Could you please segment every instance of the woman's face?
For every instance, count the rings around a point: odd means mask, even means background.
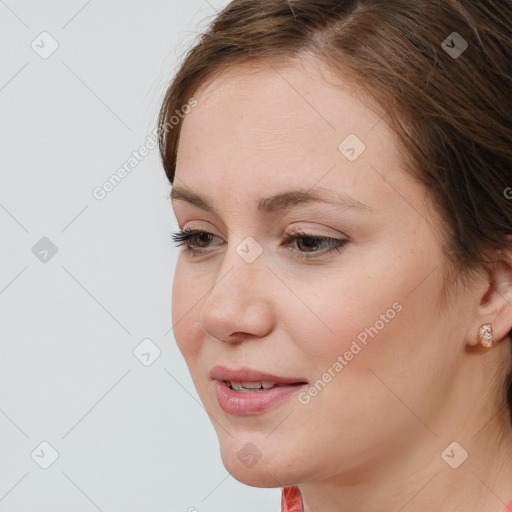
[[[363,105],[349,83],[335,78],[309,58],[284,68],[270,66],[260,70],[239,67],[217,78],[195,96],[198,102],[183,121],[173,193],[184,190],[203,199],[202,206],[176,196],[172,203],[180,227],[212,234],[195,235],[187,242],[198,252],[188,253],[184,242],[174,275],[172,309],[175,338],[191,372],[198,393],[218,435],[223,462],[232,475],[249,486],[274,487],[319,480],[356,479],[385,461],[388,466],[407,449],[407,442],[434,444],[436,457],[451,440],[438,435],[456,386],[462,344],[460,327],[470,322],[471,309],[461,300],[440,312],[435,308],[441,294],[444,260],[423,186],[414,181],[401,166],[391,128],[372,110]],[[276,391],[232,391],[209,374],[217,364],[232,370],[253,369],[257,374],[246,379],[254,382],[261,371],[305,385],[284,386]],[[307,201],[296,195],[269,202],[270,197],[301,190],[320,199]],[[264,396],[279,398],[262,407]],[[305,234],[289,241],[295,230]],[[219,403],[217,386],[224,399]]]

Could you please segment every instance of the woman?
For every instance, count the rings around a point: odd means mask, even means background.
[[[180,231],[172,236],[181,247],[173,285],[174,335],[218,436],[223,464],[236,479],[253,487],[282,487],[282,511],[297,512],[382,511],[512,511],[512,348],[512,3],[500,0],[470,1],[338,0],[233,0],[216,18],[207,31],[187,55],[166,94],[159,117],[160,150]]]

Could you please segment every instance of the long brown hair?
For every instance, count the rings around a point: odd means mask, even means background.
[[[476,271],[493,272],[495,252],[511,248],[512,222],[512,2],[503,0],[287,0],[233,0],[218,14],[200,39],[187,53],[167,91],[159,115],[159,148],[166,176],[173,185],[180,126],[171,120],[199,89],[229,67],[252,62],[286,61],[308,51],[350,79],[372,98],[397,135],[405,167],[425,186],[442,222],[445,255],[449,264],[446,284],[457,278],[466,283]],[[500,378],[500,405],[512,407],[512,371],[508,368],[505,382]]]

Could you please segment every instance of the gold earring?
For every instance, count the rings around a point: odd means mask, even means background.
[[[492,323],[482,324],[479,330],[479,340],[481,345],[486,348],[492,348],[494,342],[493,338]]]

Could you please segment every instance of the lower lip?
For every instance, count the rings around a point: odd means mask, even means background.
[[[245,392],[240,392],[232,390],[222,381],[214,380],[214,386],[220,406],[226,413],[237,416],[243,416],[259,414],[268,408],[298,392],[303,389],[306,384],[289,386],[280,386],[261,391]]]

